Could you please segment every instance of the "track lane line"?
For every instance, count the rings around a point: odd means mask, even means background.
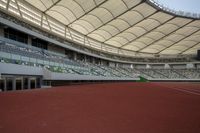
[[[171,89],[183,92],[191,94],[200,96],[200,93],[195,92],[187,90],[183,89],[185,88],[181,89],[183,88],[171,87],[165,86],[157,84],[156,83],[157,86],[164,87],[168,89]]]
[[[200,90],[198,89],[185,88],[183,88],[175,87],[177,89],[179,89],[192,92],[196,93],[200,93]],[[187,86],[186,85],[186,87],[187,87]],[[173,87],[173,88],[174,88],[174,87]]]
[[[200,93],[200,90],[192,89],[187,88],[187,89],[184,90],[192,91],[196,93]]]
[[[200,94],[200,89],[190,89],[196,92],[199,92]]]
[[[184,92],[196,95],[199,95],[200,97],[200,93],[193,92],[188,90],[177,88],[173,88],[175,87],[171,88],[172,89]]]

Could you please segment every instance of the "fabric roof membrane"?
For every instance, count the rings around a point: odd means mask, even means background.
[[[109,52],[120,52],[130,56],[141,55],[150,56],[153,54],[172,54],[176,55],[181,54],[194,54],[196,50],[200,47],[200,22],[199,18],[181,16],[171,12],[167,11],[154,1],[152,0],[10,0],[11,2],[7,0],[0,0],[0,6],[2,11],[7,11],[18,16],[27,21],[30,21],[30,24],[36,24],[49,31],[65,37],[72,40],[79,40],[80,44],[97,48]],[[86,40],[94,40],[92,45]],[[75,32],[77,32],[77,36],[75,36]]]

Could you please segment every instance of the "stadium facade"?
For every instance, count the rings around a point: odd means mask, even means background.
[[[177,12],[164,7],[152,0],[48,0],[0,0],[0,72],[1,76],[0,81],[0,88],[4,91],[37,88],[54,85],[58,85],[73,81],[77,82],[82,81],[134,81],[142,77],[149,80],[170,81],[200,81],[200,62],[196,59],[197,55],[197,51],[200,47],[200,15],[196,14],[186,13],[181,11]]]

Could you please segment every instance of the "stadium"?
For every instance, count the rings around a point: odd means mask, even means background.
[[[200,37],[200,14],[174,10],[167,7],[153,0],[0,0],[0,117],[0,132],[5,133],[17,132],[24,133],[46,132],[53,133],[57,132],[64,133],[96,133],[100,132],[105,133],[196,133],[200,132]]]

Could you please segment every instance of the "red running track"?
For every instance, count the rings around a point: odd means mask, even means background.
[[[79,85],[60,87],[52,89],[35,90],[11,92],[6,92],[0,93],[0,133],[200,133],[200,83],[107,83],[103,84]]]

